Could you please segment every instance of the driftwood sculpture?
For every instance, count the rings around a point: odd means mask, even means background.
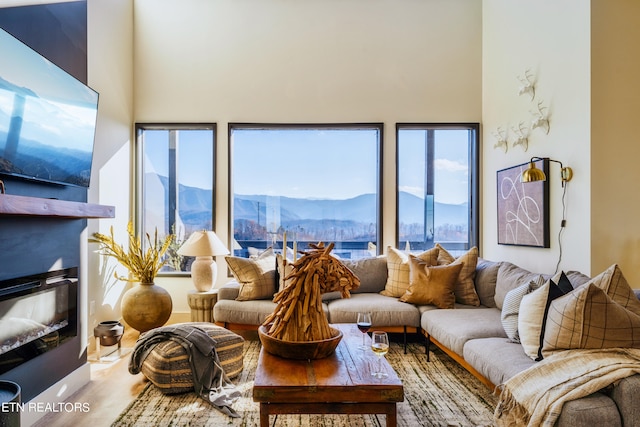
[[[289,282],[287,286],[276,294],[273,301],[278,305],[272,314],[268,316],[263,325],[268,328],[268,335],[285,341],[316,341],[332,338],[327,318],[322,308],[322,294],[327,292],[340,291],[343,298],[350,298],[350,290],[359,288],[360,281],[352,271],[330,253],[334,246],[333,242],[326,247],[322,243],[309,245],[311,249],[302,253],[302,257],[292,265],[292,272],[285,277],[285,281]]]

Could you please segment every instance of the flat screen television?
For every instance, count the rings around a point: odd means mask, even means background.
[[[99,94],[0,28],[0,175],[7,175],[52,183],[88,187],[90,180]]]

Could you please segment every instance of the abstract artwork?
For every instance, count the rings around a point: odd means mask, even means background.
[[[497,171],[497,208],[498,244],[540,247],[550,248],[549,235],[549,187],[548,180],[524,183],[520,181],[521,174],[530,165],[527,163]],[[536,167],[544,172],[547,177],[549,176],[549,163],[547,159],[535,161]]]

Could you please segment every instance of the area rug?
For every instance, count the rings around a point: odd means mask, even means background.
[[[410,342],[406,355],[401,344],[392,342],[387,358],[404,384],[405,400],[397,405],[398,426],[491,426],[493,411],[498,399],[484,385],[439,349],[433,351],[431,361],[427,363],[423,344]],[[252,400],[252,387],[260,346],[259,340],[246,340],[244,347],[244,370],[234,381],[243,396],[232,406],[242,418],[230,418],[214,409],[194,393],[169,396],[163,394],[152,384],[147,385],[134,402],[119,415],[111,427],[136,426],[259,426],[259,405]],[[280,427],[385,427],[385,415],[279,415],[270,417],[271,424]]]

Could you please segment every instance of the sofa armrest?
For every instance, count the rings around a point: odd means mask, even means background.
[[[629,426],[636,425],[640,419],[640,406],[638,406],[638,402],[640,395],[640,375],[636,374],[625,378],[619,381],[613,388],[609,396],[613,399],[617,406],[624,426]]]
[[[240,284],[236,280],[232,280],[218,288],[218,300],[236,300],[239,294],[240,288]]]

